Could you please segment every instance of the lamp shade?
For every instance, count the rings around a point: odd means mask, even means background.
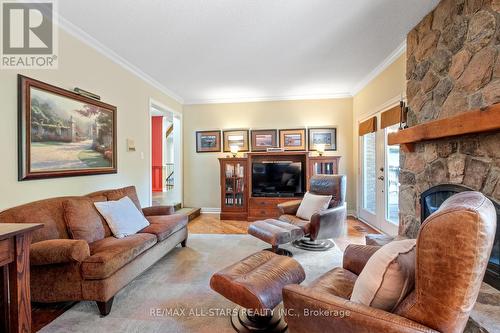
[[[315,144],[315,146],[314,146],[319,155],[321,155],[325,152],[325,148],[326,148],[325,144]]]
[[[239,146],[237,145],[231,145],[230,147],[230,151],[233,155],[235,158],[238,153],[239,151]]]

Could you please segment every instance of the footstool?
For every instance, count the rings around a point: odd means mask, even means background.
[[[291,257],[294,255],[288,250],[279,248],[280,245],[292,242],[301,238],[305,235],[301,228],[289,223],[274,219],[267,219],[254,222],[248,227],[248,233],[253,236],[271,245],[271,249],[267,249],[275,253]]]
[[[279,311],[273,311],[277,305],[282,302],[282,290],[285,285],[301,283],[305,278],[305,273],[301,265],[294,259],[285,256],[281,256],[269,251],[260,251],[216,273],[211,277],[210,284],[212,289],[234,303],[238,304],[241,308],[231,316],[232,325],[237,332],[285,332],[287,325]]]

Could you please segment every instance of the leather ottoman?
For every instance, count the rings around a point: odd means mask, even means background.
[[[239,305],[241,309],[231,317],[231,323],[237,332],[284,332],[288,326],[278,311],[273,311],[277,305],[282,302],[282,290],[285,285],[292,284],[300,284],[305,278],[305,273],[301,265],[295,260],[285,256],[281,256],[269,251],[260,251],[214,274],[209,282],[212,289],[229,300]]]
[[[267,249],[275,253],[291,257],[294,255],[288,250],[279,248],[279,245],[286,244],[304,237],[304,232],[301,228],[289,223],[274,219],[267,219],[254,222],[249,226],[248,231],[249,234],[271,245],[271,249]]]

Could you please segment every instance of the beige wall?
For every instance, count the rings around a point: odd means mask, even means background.
[[[370,116],[398,104],[401,94],[406,95],[406,54],[404,53],[375,78],[357,94],[353,97],[353,142],[352,144],[353,148],[352,163],[355,182],[355,189],[358,189],[359,174],[358,127],[359,122],[364,120]],[[359,201],[357,194],[356,196],[356,206]]]
[[[353,207],[355,196],[353,183],[352,150],[352,121],[352,98],[344,99],[310,100],[220,104],[190,105],[184,106],[183,116],[184,148],[184,205],[193,207],[220,208],[220,202],[219,167],[217,158],[227,155],[222,153],[196,153],[195,131],[200,130],[247,128],[261,129],[292,128],[303,126],[336,126],[338,130],[337,137],[338,151],[331,154],[342,156],[340,163],[340,172],[346,174],[348,178],[348,200],[349,210]]]
[[[101,189],[133,184],[137,186],[142,205],[146,205],[149,200],[149,104],[150,97],[177,111],[181,111],[183,106],[79,40],[60,30],[59,35],[59,68],[55,70],[32,70],[28,71],[0,70],[0,91],[1,111],[0,132],[0,150],[2,154],[0,165],[0,209],[39,199],[61,195],[75,195]],[[100,95],[103,101],[117,106],[118,110],[117,130],[118,138],[118,174],[54,179],[17,182],[17,77],[18,73],[70,90],[77,86]],[[137,152],[126,152],[126,138],[135,138]],[[141,160],[141,152],[145,154]]]

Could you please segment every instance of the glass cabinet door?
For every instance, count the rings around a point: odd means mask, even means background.
[[[313,175],[330,174],[334,174],[335,166],[335,162],[322,162],[318,161],[313,163]]]
[[[246,171],[244,165],[240,163],[234,162],[226,162],[225,165],[225,190],[224,188],[225,196],[224,205],[227,207],[231,207],[240,208],[245,206],[245,200],[244,193],[246,184],[245,183],[245,178],[244,176]]]

